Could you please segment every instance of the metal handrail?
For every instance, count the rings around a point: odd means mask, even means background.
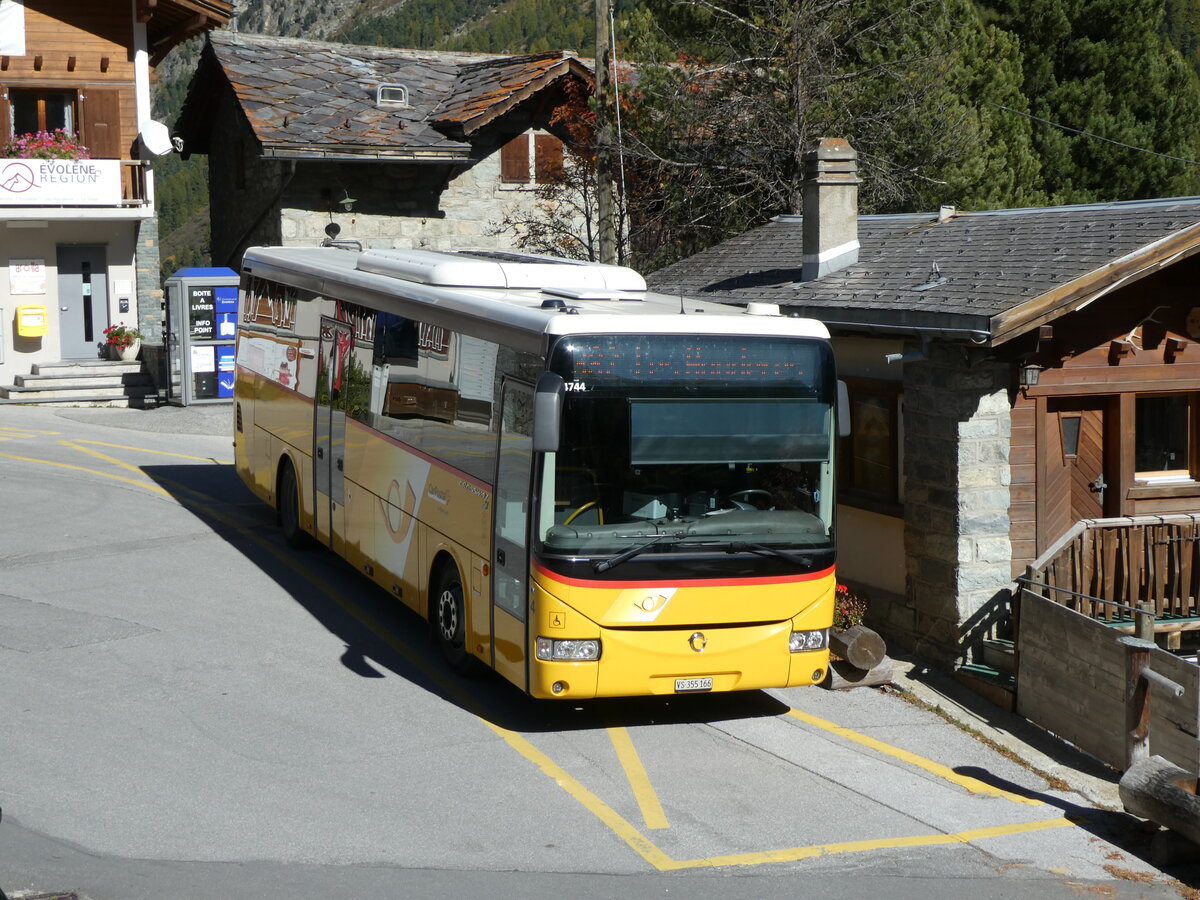
[[[1036,581],[1025,576],[1019,576],[1014,580],[1028,590],[1032,586],[1068,594],[1072,596],[1129,611],[1135,615],[1146,612],[1140,608],[1103,598],[1096,597],[1066,588]]]

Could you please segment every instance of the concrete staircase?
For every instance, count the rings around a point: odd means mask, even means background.
[[[157,390],[150,376],[144,372],[141,362],[89,360],[33,364],[31,375],[16,375],[14,385],[0,385],[0,404],[56,404],[93,407],[153,407],[157,405]]]

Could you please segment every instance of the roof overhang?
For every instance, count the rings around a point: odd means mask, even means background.
[[[576,57],[566,57],[512,92],[507,97],[484,108],[474,115],[458,120],[442,120],[437,123],[439,129],[449,134],[469,136],[506,114],[558,80],[573,75],[589,85],[594,77],[591,69]]]
[[[262,157],[270,159],[351,162],[400,162],[420,164],[466,164],[472,161],[469,148],[432,150],[381,150],[376,147],[358,149],[348,148],[335,149],[328,146],[312,145],[275,144],[263,146]]]
[[[190,38],[207,31],[227,25],[233,15],[233,4],[227,0],[137,0],[137,21],[146,25],[151,65],[157,65],[173,47]]]
[[[991,337],[988,317],[903,310],[887,316],[887,322],[881,321],[879,310],[789,304],[785,307],[788,313],[818,320],[825,324],[834,333],[850,332],[879,336],[903,337],[908,335],[938,337],[954,340],[966,340],[979,345],[988,343]]]
[[[1072,312],[1078,311],[1109,293],[1157,272],[1170,265],[1200,252],[1200,223],[1184,229],[1126,255],[1100,268],[1044,293],[1013,309],[992,317],[988,325],[992,346],[999,345]]]

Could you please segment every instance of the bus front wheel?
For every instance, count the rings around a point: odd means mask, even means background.
[[[277,505],[279,521],[285,541],[294,548],[303,549],[311,546],[311,540],[308,534],[304,531],[300,522],[300,501],[298,480],[292,463],[285,459],[280,472],[277,499]]]
[[[452,668],[462,674],[470,674],[474,669],[474,659],[467,649],[464,594],[460,578],[456,569],[452,566],[441,575],[435,595],[433,614],[436,637],[444,655]]]

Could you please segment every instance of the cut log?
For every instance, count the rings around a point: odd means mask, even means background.
[[[1119,794],[1126,811],[1171,829],[1200,846],[1200,797],[1197,793],[1197,776],[1187,772],[1159,756],[1152,756],[1134,763],[1119,780]]]
[[[831,662],[829,673],[822,685],[831,690],[840,690],[864,686],[877,686],[891,683],[892,679],[893,664],[890,657],[884,656],[880,663],[869,670],[859,669],[842,660],[835,660]]]
[[[880,635],[872,630],[860,624],[841,631],[831,629],[830,638],[830,648],[832,652],[860,670],[870,670],[879,664],[886,656],[886,644]]]

